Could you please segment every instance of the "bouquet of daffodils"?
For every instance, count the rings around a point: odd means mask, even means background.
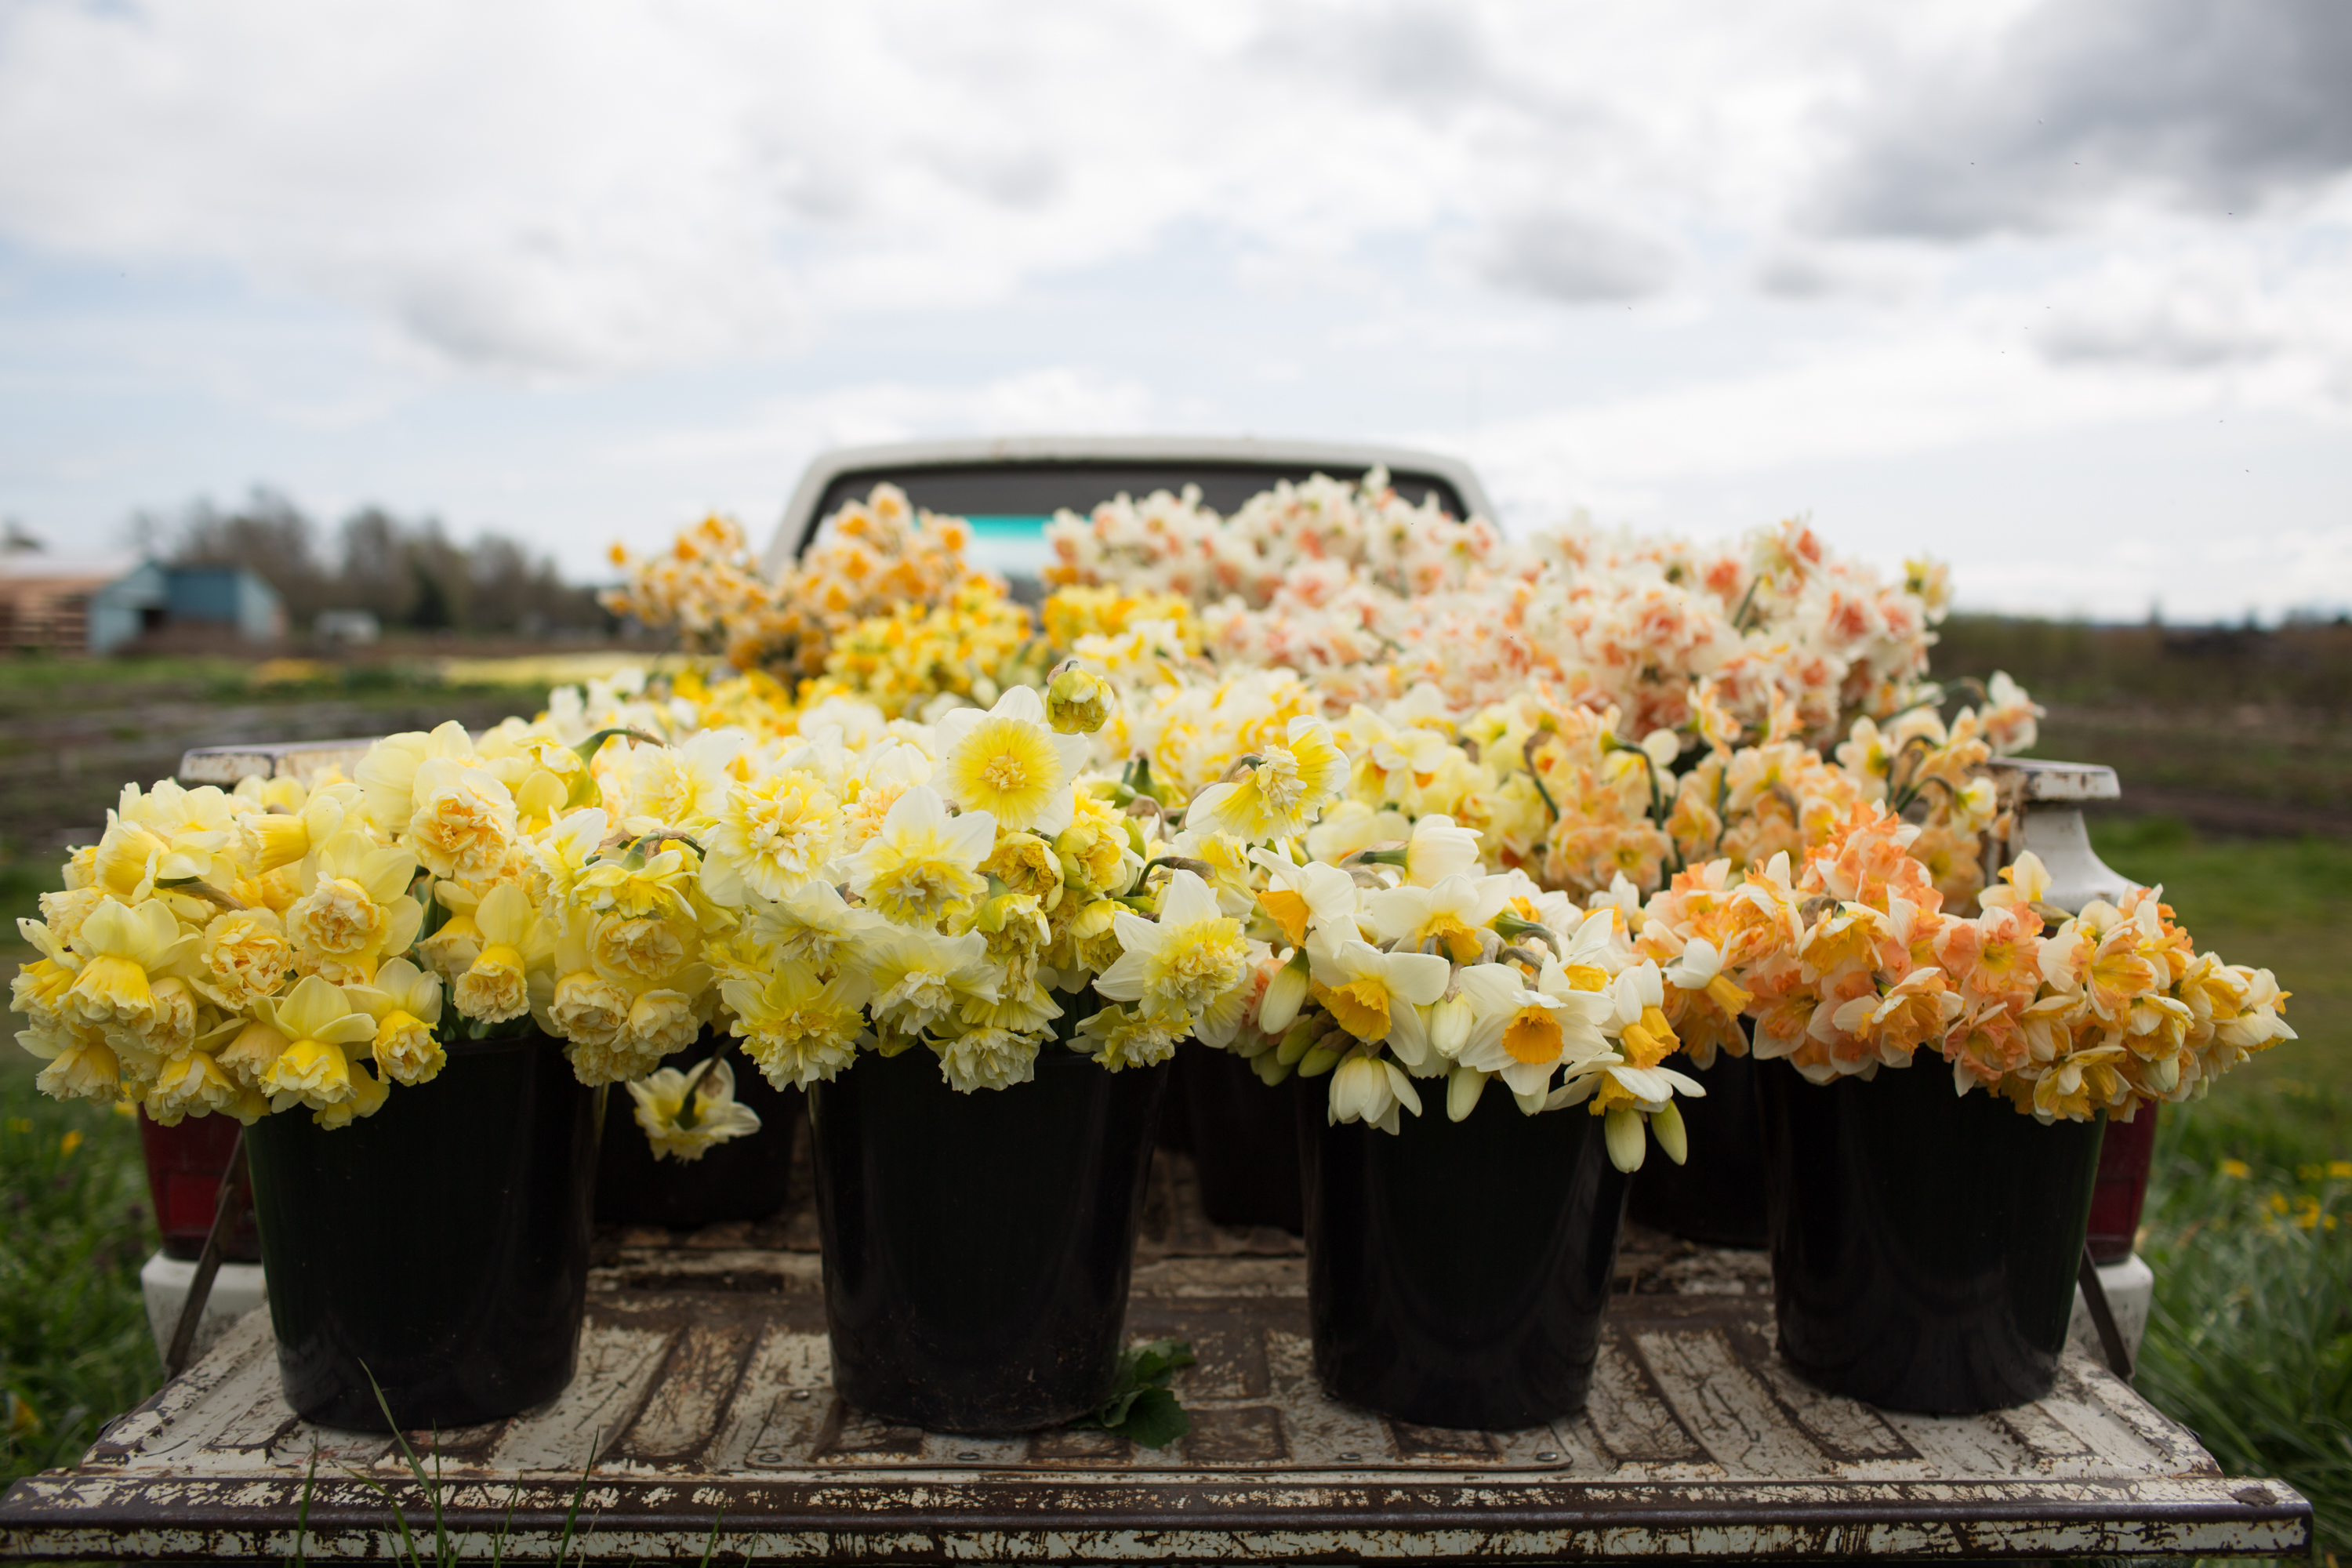
[[[1986,1089],[2047,1120],[2191,1096],[2248,1053],[2293,1036],[2270,973],[2197,954],[2154,889],[2064,914],[2029,855],[1987,887],[1984,867],[2010,835],[1985,764],[2033,743],[2037,707],[2000,675],[1948,721],[1925,655],[1946,590],[1934,567],[1888,587],[1789,524],[1722,552],[1567,531],[1525,545],[1401,502],[1379,476],[1277,488],[1224,521],[1188,496],[1116,500],[1053,529],[1066,581],[1036,621],[961,563],[961,523],[915,513],[887,487],[826,521],[814,553],[782,587],[748,582],[740,535],[706,523],[634,584],[632,605],[748,666],[626,674],[556,692],[537,720],[387,737],[344,778],[131,790],[24,931],[40,953],[14,988],[49,1093],[140,1100],[156,1119],[302,1109],[340,1126],[442,1070],[445,1039],[535,1029],[559,1040],[583,1082],[627,1084],[656,1149],[684,1158],[757,1127],[719,1054],[684,1070],[661,1065],[710,1031],[780,1088],[831,1079],[866,1051],[929,1050],[960,1091],[1024,1083],[1046,1048],[1086,1052],[1110,1070],[1164,1060],[1186,1037],[1245,1057],[1265,1080],[1328,1075],[1328,1115],[1396,1131],[1443,1079],[1445,1113],[1465,1118],[1496,1079],[1528,1115],[1586,1107],[1623,1169],[1685,1145],[1675,1098],[1700,1090],[1666,1061],[1756,1050],[1824,1080],[1940,1052],[1961,1089]]]
[[[1899,585],[1831,553],[1808,526],[1788,521],[1727,547],[1704,548],[1669,538],[1608,536],[1580,521],[1519,543],[1478,517],[1458,521],[1438,511],[1433,498],[1410,506],[1377,468],[1355,485],[1321,477],[1260,494],[1228,519],[1201,506],[1197,491],[1112,499],[1084,518],[1065,510],[1046,531],[1058,556],[1045,573],[1051,583],[1175,595],[1195,607],[1207,647],[1226,661],[1299,670],[1332,715],[1429,686],[1456,717],[1532,689],[1557,703],[1617,710],[1635,733],[1691,728],[1702,689],[1718,720],[1764,730],[1776,699],[1792,706],[1807,738],[1830,742],[1855,712],[1883,720],[1920,700],[1933,626],[1944,615],[1949,592],[1942,567],[1915,562]]]

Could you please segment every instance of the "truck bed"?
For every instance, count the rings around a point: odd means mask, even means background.
[[[553,1405],[481,1428],[414,1435],[463,1556],[551,1556],[577,1498],[571,1550],[596,1561],[704,1560],[706,1552],[857,1562],[1451,1562],[1465,1558],[2284,1556],[2308,1550],[2310,1506],[2278,1482],[2226,1479],[2193,1438],[2096,1363],[2071,1351],[2053,1394],[2024,1408],[1963,1419],[1888,1414],[1810,1389],[1774,1355],[1768,1260],[1630,1229],[1590,1408],[1575,1418],[1517,1433],[1439,1430],[1392,1421],[1328,1399],[1311,1375],[1304,1259],[1292,1237],[1212,1226],[1202,1217],[1184,1156],[1159,1154],[1129,1316],[1130,1336],[1189,1339],[1201,1359],[1177,1384],[1193,1429],[1158,1453],[1097,1431],[978,1440],[883,1425],[847,1407],[831,1391],[814,1226],[804,1200],[769,1225],[607,1233],[600,1240],[577,1380]],[[78,1467],[21,1480],[0,1503],[0,1558],[382,1558],[396,1501],[429,1556],[433,1510],[388,1438],[311,1427],[284,1405],[266,1311],[252,1313],[188,1373],[109,1428]]]

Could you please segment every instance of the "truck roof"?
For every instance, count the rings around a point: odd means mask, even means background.
[[[1081,512],[1121,491],[1137,496],[1198,483],[1205,504],[1225,512],[1281,479],[1301,480],[1318,472],[1346,479],[1385,466],[1401,494],[1416,503],[1433,492],[1442,510],[1458,517],[1493,514],[1484,489],[1466,463],[1457,458],[1402,447],[1308,440],[1151,436],[1034,436],[922,442],[840,448],[818,455],[805,469],[769,546],[765,564],[772,574],[800,555],[823,518],[885,480],[901,487],[917,506],[953,515],[1033,522],[1066,506]]]

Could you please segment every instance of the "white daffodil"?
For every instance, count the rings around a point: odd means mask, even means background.
[[[1475,1019],[1456,1062],[1502,1078],[1513,1093],[1524,1097],[1544,1091],[1560,1067],[1575,1070],[1611,1052],[1602,1026],[1612,1017],[1615,1004],[1608,992],[1577,987],[1567,970],[1557,961],[1547,962],[1533,985],[1528,985],[1516,969],[1507,963],[1475,965],[1460,972],[1460,990],[1471,1002]]]
[[[1364,904],[1381,940],[1416,952],[1433,942],[1457,964],[1471,964],[1482,956],[1484,930],[1502,910],[1507,890],[1498,879],[1473,879],[1455,873],[1427,886],[1410,885],[1371,893]]]
[[[1752,995],[1723,972],[1723,954],[1712,942],[1701,938],[1689,938],[1676,962],[1661,972],[1664,983],[1685,992],[1706,992],[1729,1018],[1738,1019]]]
[[[1362,851],[1360,858],[1368,863],[1402,867],[1407,881],[1425,889],[1450,876],[1473,876],[1479,870],[1478,831],[1458,826],[1449,815],[1433,814],[1414,820],[1409,837],[1401,844]]]
[[[1333,1071],[1326,1116],[1332,1125],[1360,1121],[1393,1135],[1401,1131],[1400,1112],[1406,1110],[1418,1116],[1423,1105],[1410,1078],[1394,1064],[1378,1058],[1351,1052]]]
[[[735,1081],[730,1065],[722,1057],[710,1058],[689,1071],[663,1068],[625,1086],[635,1103],[634,1115],[656,1156],[692,1163],[716,1145],[759,1131],[761,1124],[757,1112],[735,1100]]]
[[[1268,849],[1251,850],[1249,859],[1267,872],[1271,886],[1257,895],[1257,904],[1293,947],[1303,947],[1310,933],[1322,931],[1336,938],[1360,936],[1357,921],[1360,890],[1353,878],[1339,868],[1313,860],[1300,866]]]
[[[2035,853],[2027,850],[2000,872],[2001,883],[1983,889],[1977,897],[1981,908],[1993,910],[2047,903],[2052,879],[2047,868]]]
[[[1086,762],[1090,744],[1087,735],[1057,733],[1049,724],[1044,703],[1034,689],[1016,686],[1005,691],[987,713],[959,708],[938,721],[935,736],[940,764],[936,777],[941,795],[968,811],[986,812],[1007,829],[1034,831],[1049,838],[1059,834],[1072,821],[1071,783]]]
[[[1353,1037],[1372,1045],[1389,1039],[1402,1010],[1433,1004],[1444,995],[1453,970],[1446,959],[1432,954],[1385,952],[1355,937],[1334,942],[1318,935],[1307,944],[1312,975],[1310,993]],[[1417,1015],[1403,1026],[1418,1035],[1426,1031]]]

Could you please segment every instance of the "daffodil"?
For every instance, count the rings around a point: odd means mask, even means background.
[[[240,1013],[259,997],[273,994],[284,984],[294,967],[293,947],[287,940],[281,917],[268,909],[221,911],[211,918],[205,927],[190,973],[198,990],[217,1005]]]
[[[471,737],[464,726],[452,721],[428,733],[411,731],[388,736],[373,744],[354,771],[365,815],[381,832],[390,835],[406,831],[415,814],[414,785],[417,771],[426,760],[436,758],[471,759],[476,755]]]
[[[1402,867],[1407,881],[1418,887],[1431,887],[1450,876],[1469,876],[1479,870],[1478,832],[1459,826],[1444,814],[1432,814],[1414,820],[1409,837],[1401,844],[1360,852],[1359,858],[1366,862]]]
[[[1087,735],[1100,731],[1118,708],[1117,691],[1110,682],[1073,658],[1066,661],[1049,677],[1045,701],[1045,710],[1053,729],[1059,733]]]
[[[1546,962],[1532,986],[1510,964],[1477,964],[1460,971],[1458,984],[1471,1006],[1473,1023],[1455,1058],[1459,1064],[1501,1078],[1515,1094],[1524,1097],[1546,1090],[1562,1066],[1576,1068],[1611,1051],[1601,1027],[1616,1011],[1613,998],[1604,992],[1579,988],[1557,959]]]
[[[1356,921],[1360,893],[1353,878],[1337,868],[1312,860],[1301,865],[1264,847],[1251,850],[1250,860],[1266,873],[1268,886],[1257,894],[1256,904],[1292,947],[1303,947],[1311,932],[1325,932],[1335,938],[1360,935]]]
[[[687,1163],[697,1161],[713,1146],[759,1131],[761,1122],[756,1111],[734,1100],[735,1082],[730,1064],[723,1057],[712,1058],[688,1072],[666,1067],[625,1086],[635,1103],[634,1117],[657,1158],[672,1158]]]
[[[521,1016],[530,1010],[529,976],[532,963],[551,954],[552,939],[521,887],[503,882],[484,897],[474,916],[484,941],[479,955],[454,984],[453,1000],[461,1016],[485,1023],[498,1023]]]
[[[299,981],[287,996],[257,1004],[257,1013],[287,1041],[268,1067],[260,1087],[271,1095],[275,1108],[281,1110],[298,1103],[320,1110],[352,1098],[356,1092],[348,1047],[373,1041],[376,1021],[354,1006],[341,988],[313,974]]]
[[[1236,763],[1241,776],[1209,786],[1194,796],[1186,810],[1186,826],[1217,828],[1253,844],[1291,837],[1305,830],[1345,785],[1349,763],[1321,720],[1300,715],[1289,721],[1283,743],[1264,745],[1259,752]]]
[[[63,1009],[90,1025],[140,1031],[153,1022],[158,1006],[152,984],[196,946],[196,937],[184,933],[171,910],[157,901],[128,906],[110,897],[100,901],[83,921],[74,938],[73,950],[82,963],[62,1002]]]
[[[871,910],[847,903],[829,881],[811,880],[792,888],[772,906],[757,911],[751,923],[753,939],[782,961],[799,963],[816,972],[830,973],[840,967],[846,954],[887,927],[888,922]]]
[[[1149,1066],[1170,1058],[1182,1037],[1181,1033],[1142,1013],[1114,1004],[1079,1023],[1076,1044],[1087,1050],[1108,1070],[1120,1070],[1128,1067]]]
[[[931,1047],[940,1060],[943,1079],[959,1093],[971,1093],[982,1089],[1001,1090],[1033,1080],[1035,1059],[1044,1041],[1037,1036],[993,1025],[969,1026],[953,1035],[935,1039]]]
[[[847,971],[826,981],[803,964],[785,962],[762,984],[745,980],[729,980],[721,987],[727,1005],[735,1016],[732,1030],[772,1086],[805,1088],[811,1081],[828,1080],[851,1063],[866,1025],[863,1010],[871,984],[861,972]]]
[[[786,768],[730,784],[708,838],[709,855],[701,868],[705,891],[719,902],[739,906],[745,888],[772,901],[813,879],[835,853],[841,828],[840,802],[817,775],[799,769]]]
[[[988,810],[971,810],[950,818],[940,794],[928,786],[914,786],[898,798],[872,840],[845,865],[851,884],[869,906],[897,925],[929,927],[974,901],[986,891],[987,880],[976,868],[993,848],[998,821]]]
[[[1122,950],[1119,960],[1096,978],[1098,994],[1114,1001],[1139,1002],[1145,1015],[1166,1025],[1196,1018],[1214,1002],[1241,984],[1247,972],[1249,952],[1240,921],[1222,913],[1214,896],[1197,874],[1179,869],[1170,874],[1156,921],[1121,911],[1114,924]]]
[[[285,927],[298,969],[338,984],[366,981],[384,953],[401,952],[412,942],[423,921],[423,909],[405,892],[415,870],[415,857],[405,847],[380,845],[357,829],[345,828],[326,840],[302,866],[304,894],[286,911]]]
[[[1419,1096],[1407,1075],[1395,1064],[1374,1056],[1350,1052],[1333,1071],[1327,1110],[1328,1121],[1333,1125],[1360,1121],[1392,1135],[1401,1131],[1401,1113],[1406,1110],[1418,1116],[1422,1110]]]
[[[433,1080],[446,1061],[437,1033],[444,1001],[439,977],[423,971],[405,959],[394,959],[380,966],[371,984],[345,986],[346,996],[374,1021],[376,1027],[373,1048],[373,1060],[393,1080],[412,1087]]]
[[[1007,829],[1031,829],[1050,837],[1059,835],[1072,821],[1071,783],[1085,762],[1089,746],[1085,735],[1056,733],[1048,724],[1045,707],[1034,689],[1019,686],[1007,690],[986,713],[961,708],[945,716],[935,728],[940,764],[934,779],[942,795],[967,812],[985,813]]]
[[[228,1110],[238,1100],[236,1086],[211,1054],[193,1048],[172,1057],[161,1066],[154,1084],[147,1092],[142,1105],[150,1120],[163,1126],[175,1126],[187,1116],[202,1116]]]
[[[1388,1039],[1402,1007],[1431,1005],[1439,1000],[1448,987],[1453,969],[1446,959],[1432,954],[1383,952],[1357,938],[1342,938],[1335,942],[1317,937],[1308,945],[1312,979],[1309,994],[1356,1039],[1373,1045]]]
[[[47,1056],[47,1064],[36,1077],[36,1088],[56,1100],[87,1099],[106,1103],[118,1100],[123,1088],[121,1057],[96,1029],[69,1029],[64,1040],[55,1045],[37,1039],[27,1041],[26,1033],[17,1037],[36,1056]]]
[[[931,932],[891,926],[857,952],[872,990],[871,1011],[874,1020],[907,1034],[919,1034],[975,999],[992,1004],[1001,998],[1003,972],[988,961],[986,940],[978,931],[949,938]]]
[[[1508,887],[1501,878],[1474,879],[1453,873],[1426,887],[1408,885],[1370,894],[1364,905],[1381,939],[1412,952],[1441,951],[1459,965],[1475,963],[1495,940],[1484,931],[1502,910]]]

